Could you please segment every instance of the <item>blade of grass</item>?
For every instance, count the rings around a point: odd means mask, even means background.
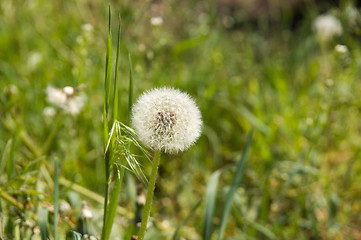
[[[203,240],[207,240],[211,239],[212,231],[212,220],[214,213],[214,212],[216,206],[217,188],[221,171],[217,169],[211,176],[208,182],[206,192],[205,210],[204,213],[203,234]]]
[[[23,205],[10,195],[7,193],[2,189],[0,189],[0,198],[4,199],[6,201],[14,206],[16,206],[18,209],[23,210]]]
[[[44,208],[41,208],[38,214],[38,224],[39,224],[41,240],[47,240],[49,238],[48,225],[48,210]]]
[[[4,169],[7,164],[6,165],[8,158],[9,160],[10,150],[12,149],[11,145],[12,147],[12,141],[13,143],[12,139],[9,139],[6,144],[1,160],[0,165],[0,175],[4,175],[3,174]]]
[[[107,216],[105,224],[106,224],[106,227],[104,236],[104,240],[108,240],[109,239],[116,212],[116,207],[117,209],[119,199],[122,181],[124,174],[124,168],[117,165],[115,165],[113,170],[114,176],[114,185],[111,194],[108,207],[107,210]]]
[[[109,108],[110,90],[111,75],[112,67],[112,53],[111,30],[111,11],[109,5],[109,23],[108,36],[107,47],[106,60],[105,83],[105,91],[103,119],[104,129],[103,127],[104,145],[105,150],[108,140],[108,112]],[[100,239],[104,239],[103,233],[105,233],[105,229],[106,225],[105,225],[107,209],[108,201],[109,178],[110,165],[109,167],[110,157],[110,150],[105,153],[105,160],[104,158],[105,166],[105,180],[106,184],[105,188],[104,209],[103,223],[102,238]]]
[[[131,111],[133,103],[133,69],[131,57],[130,53],[128,53],[129,65],[129,95],[128,104],[128,123],[130,123],[131,115]]]
[[[121,25],[119,21],[118,31],[117,48],[116,57],[115,72],[114,91],[113,109],[112,114],[112,120],[111,125],[113,125],[114,121],[118,119],[118,98],[119,100],[118,93],[118,69],[119,59],[120,45],[120,41]]]
[[[58,214],[59,206],[59,162],[58,158],[55,158],[54,163],[54,231],[54,240],[57,240],[58,237],[57,232]]]
[[[108,116],[110,97],[110,85],[111,81],[112,63],[112,52],[111,31],[111,26],[110,28],[111,22],[111,14],[110,5],[109,8],[109,28],[107,44],[106,62],[105,81],[105,88],[104,109],[104,114],[103,118],[104,126],[104,144],[106,144],[108,139]]]
[[[15,173],[14,164],[14,154],[15,148],[16,136],[16,134],[11,142],[10,147],[7,158],[6,165],[6,169],[8,180],[8,181],[12,179]]]
[[[241,158],[237,165],[236,170],[236,172],[233,179],[232,184],[227,194],[223,212],[221,219],[219,232],[218,239],[221,240],[223,239],[224,234],[227,222],[231,209],[233,201],[234,196],[237,188],[239,184],[243,173],[243,169],[244,163],[245,162],[248,151],[253,134],[253,127],[247,137],[247,139],[246,144],[243,150]]]
[[[178,239],[178,235],[181,229],[188,221],[193,215],[194,213],[200,205],[202,201],[203,200],[199,200],[192,208],[189,214],[178,226],[173,235],[172,240],[174,240]]]

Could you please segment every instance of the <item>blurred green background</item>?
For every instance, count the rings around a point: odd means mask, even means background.
[[[249,131],[253,125],[255,130],[241,185],[237,190],[231,216],[226,230],[225,239],[361,239],[361,164],[360,160],[361,92],[361,22],[360,7],[355,5],[356,1],[327,1],[305,0],[295,1],[247,0],[187,1],[111,1],[113,38],[115,44],[119,13],[121,17],[121,41],[119,69],[120,85],[119,120],[127,124],[129,64],[128,53],[132,56],[135,99],[144,91],[155,87],[172,86],[187,92],[195,99],[202,113],[204,124],[203,133],[197,144],[183,154],[162,156],[153,208],[153,226],[149,231],[148,239],[170,239],[176,228],[191,212],[191,217],[181,229],[180,239],[202,239],[204,201],[192,214],[191,209],[200,200],[204,200],[209,176],[218,169],[223,169],[218,189],[217,205],[213,221],[216,232],[225,196],[235,171],[226,167],[238,162]],[[97,0],[50,1],[40,0],[0,0],[0,157],[0,190],[1,194],[0,235],[8,239],[16,239],[18,233],[25,239],[40,239],[38,224],[39,209],[47,207],[51,213],[53,164],[55,158],[60,159],[60,176],[103,196],[104,190],[104,177],[102,121],[106,44],[108,25],[108,2]],[[70,205],[70,210],[61,213],[58,232],[62,237],[71,229],[78,230],[83,201],[87,201],[94,217],[89,220],[89,234],[100,236],[103,204],[92,197],[62,183],[60,194],[63,206]],[[82,86],[80,91],[87,96],[84,108],[76,115],[68,114],[47,102],[46,90],[49,85],[57,88]],[[124,228],[133,224],[135,185],[140,183],[134,175],[128,173],[119,204],[126,210],[117,216],[112,239],[123,239]],[[321,42],[312,26],[315,19],[325,12],[339,19],[343,33]],[[148,160],[139,159],[148,176],[151,164]],[[10,196],[24,207],[21,211],[5,198]],[[346,51],[340,51],[336,45],[346,46]]]

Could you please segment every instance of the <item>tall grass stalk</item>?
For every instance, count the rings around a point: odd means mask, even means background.
[[[111,31],[111,16],[110,5],[109,7],[109,18],[108,39],[107,44],[106,61],[105,82],[104,87],[105,85],[104,103],[103,120],[103,127],[104,145],[105,149],[108,141],[108,110],[110,95],[111,67],[112,69],[112,54]],[[104,240],[105,234],[107,230],[107,226],[105,225],[106,219],[108,200],[109,177],[109,168],[110,156],[110,152],[105,152],[105,157],[104,161],[105,167],[105,190],[104,205],[103,226],[101,239]]]
[[[109,24],[107,48],[106,61],[105,86],[104,111],[104,128],[105,170],[106,183],[105,184],[104,212],[103,221],[103,226],[101,240],[108,240],[110,236],[111,231],[115,216],[120,194],[121,185],[124,174],[124,170],[123,166],[119,166],[113,161],[114,153],[113,151],[114,139],[110,137],[108,122],[110,104],[109,106],[110,98],[112,67],[112,53],[111,30],[111,12],[109,6]],[[119,59],[120,37],[120,24],[119,22],[118,32],[116,60],[113,98],[112,107],[112,115],[110,125],[112,126],[118,117],[118,69]],[[111,182],[113,182],[113,188],[110,194],[110,199],[109,196],[109,187]]]

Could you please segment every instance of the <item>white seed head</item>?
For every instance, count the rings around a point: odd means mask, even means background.
[[[86,97],[83,93],[81,93],[77,96],[75,96],[75,91],[73,87],[67,86],[62,89],[55,88],[51,86],[48,86],[46,90],[47,96],[47,101],[52,104],[63,109],[66,113],[71,113],[69,114],[75,115],[79,114],[82,109],[84,106],[87,98]]]
[[[48,86],[46,90],[47,96],[47,101],[55,105],[60,106],[66,103],[67,99],[67,96],[64,91],[61,90],[63,89],[58,89],[51,86]]]
[[[132,121],[133,125],[139,136],[140,140],[150,147],[155,150],[161,150],[168,153],[174,153],[185,150],[195,143],[201,133],[201,127],[202,123],[200,111],[191,97],[187,94],[172,88],[160,88],[158,89],[154,89],[143,94],[142,94],[133,108]]]
[[[315,31],[316,35],[320,41],[326,41],[330,40],[335,36],[339,36],[342,34],[343,30],[341,23],[337,18],[332,15],[328,14],[325,14],[318,16],[314,21],[312,26],[314,31]]]

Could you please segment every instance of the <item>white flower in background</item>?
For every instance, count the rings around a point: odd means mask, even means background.
[[[327,41],[331,39],[335,36],[339,36],[341,35],[343,31],[341,23],[337,18],[332,15],[326,14],[325,14],[318,16],[314,21],[312,27],[315,32],[317,37],[322,41]]]
[[[159,26],[159,25],[163,24],[163,18],[159,16],[157,17],[152,17],[150,20],[151,25],[155,26]]]
[[[51,86],[48,86],[46,90],[47,96],[47,100],[48,102],[57,106],[63,109],[64,111],[73,115],[75,115],[79,114],[81,110],[84,106],[85,105],[86,97],[83,93],[77,96],[75,96],[76,91],[77,90],[69,86],[67,86],[62,89],[55,88]]]
[[[78,95],[80,96],[76,96],[68,100],[66,107],[63,109],[67,112],[72,114],[73,115],[78,115],[84,106],[85,105],[86,97],[85,95]]]
[[[58,89],[51,86],[48,86],[46,90],[47,96],[47,100],[48,102],[57,106],[61,107],[66,103],[67,99],[67,94],[62,90],[64,89]]]
[[[132,121],[133,125],[139,136],[140,140],[150,147],[155,150],[161,150],[168,153],[174,153],[185,150],[195,143],[201,133],[201,124],[202,126],[201,114],[193,99],[187,94],[172,88],[162,88],[158,89],[154,89],[142,94],[133,108]]]
[[[344,54],[348,52],[348,50],[347,46],[339,44],[335,46],[335,50],[337,53]]]

